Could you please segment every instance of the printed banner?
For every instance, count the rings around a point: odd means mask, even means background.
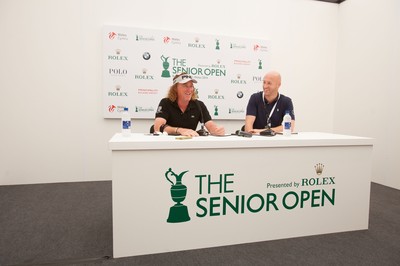
[[[104,118],[120,118],[124,107],[128,107],[130,113],[133,118],[153,119],[160,100],[165,97],[175,75],[182,72],[186,72],[193,76],[198,82],[195,87],[201,101],[205,103],[213,119],[244,119],[248,99],[252,93],[262,90],[262,77],[269,68],[269,42],[265,40],[250,39],[193,33],[145,29],[117,26],[104,26],[103,37],[103,110]]]
[[[368,227],[370,177],[370,164],[372,147],[355,146],[317,147],[297,146],[276,148],[272,147],[199,149],[193,148],[170,150],[161,148],[162,143],[159,150],[127,150],[113,151],[113,221],[114,257],[130,256],[253,242],[364,229]],[[173,160],[167,158],[191,158]]]

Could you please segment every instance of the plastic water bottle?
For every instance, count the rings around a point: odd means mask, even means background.
[[[121,123],[122,127],[122,135],[125,137],[129,137],[131,134],[131,118],[129,114],[128,109],[129,108],[125,107],[123,112],[122,113]]]
[[[286,111],[285,115],[284,115],[282,124],[283,128],[283,135],[286,136],[290,136],[291,134],[291,117],[289,113],[289,111]]]

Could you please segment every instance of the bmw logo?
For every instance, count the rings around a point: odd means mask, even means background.
[[[151,56],[149,52],[144,52],[143,55],[143,59],[145,60],[149,60]]]
[[[237,96],[238,98],[242,98],[244,95],[242,91],[238,91],[240,92],[237,92]]]

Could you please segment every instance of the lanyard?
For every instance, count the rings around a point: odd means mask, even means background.
[[[280,94],[278,94],[278,98],[275,103],[273,107],[268,115],[267,120],[267,124],[269,128],[271,126],[270,119],[270,118],[272,115],[278,102],[280,98]],[[264,91],[262,95],[263,99],[264,105],[265,107],[265,102]]]

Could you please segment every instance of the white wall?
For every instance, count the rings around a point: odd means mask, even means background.
[[[271,67],[281,72],[283,79],[281,92],[293,98],[297,117],[296,126],[299,131],[333,131],[334,98],[337,42],[338,5],[308,0],[229,0],[177,1],[89,0],[85,1],[73,0],[0,0],[0,31],[2,35],[0,45],[0,99],[1,113],[0,185],[103,180],[111,180],[111,153],[108,148],[108,141],[119,128],[119,121],[103,119],[101,110],[102,104],[102,60],[102,25],[107,24],[184,31],[254,38],[269,39],[272,45]],[[133,132],[147,132],[152,120],[134,121]],[[216,121],[225,126],[228,132],[233,132],[242,125],[244,121]]]
[[[396,115],[400,113],[398,108],[400,96],[400,0],[347,0],[340,5],[339,14],[339,34],[338,57],[335,102],[334,131],[338,133],[367,136],[375,138],[373,158],[373,181],[389,186],[400,189],[400,142],[397,137],[400,132],[400,122]]]

